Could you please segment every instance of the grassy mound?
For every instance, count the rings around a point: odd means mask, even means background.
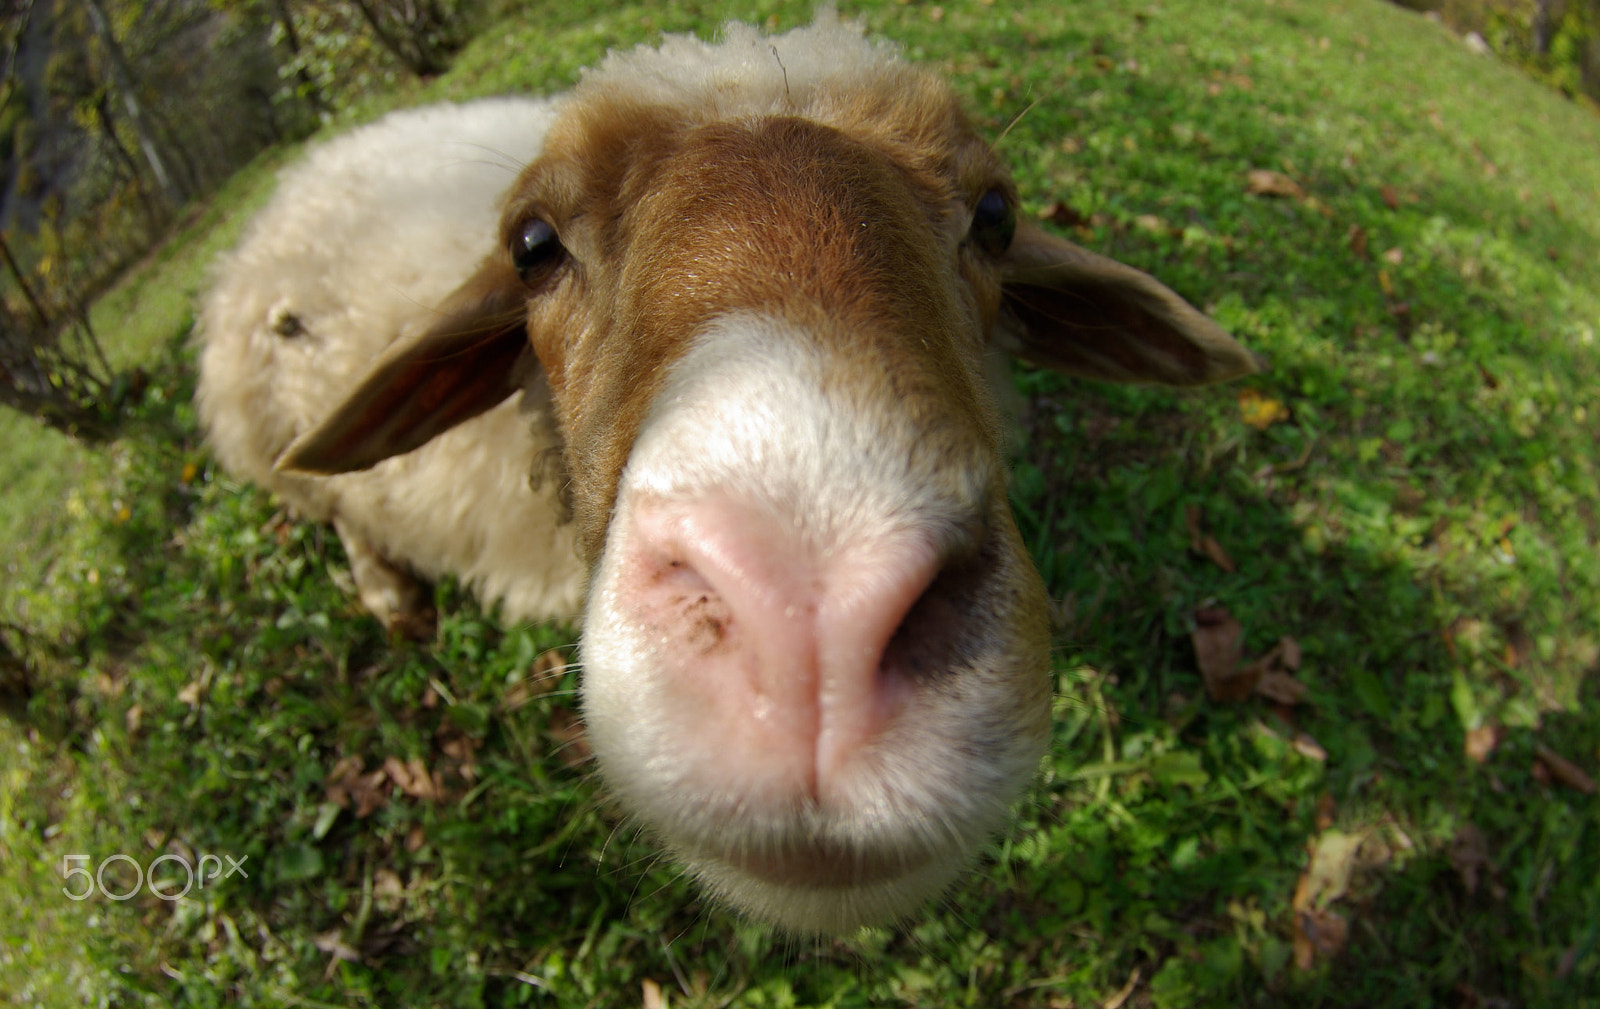
[[[440,640],[425,649],[389,644],[354,606],[338,541],[214,470],[195,434],[186,326],[205,263],[270,188],[270,164],[241,175],[205,217],[102,305],[101,334],[151,371],[137,437],[92,453],[6,417],[3,618],[32,633],[0,632],[31,659],[34,696],[23,720],[0,720],[0,989],[22,1003],[122,1005],[1227,1006],[1600,1006],[1600,807],[1585,781],[1600,762],[1600,270],[1600,122],[1419,18],[1376,1],[850,4],[844,10],[949,74],[1014,165],[1029,208],[1081,243],[1149,270],[1207,309],[1274,366],[1244,385],[1192,393],[1101,387],[1018,370],[1025,405],[1013,502],[1059,609],[1057,746],[1016,827],[957,892],[903,931],[792,945],[711,908],[606,810],[576,740],[569,634],[558,628],[506,627],[442,585]],[[483,33],[446,77],[385,104],[561,86],[608,48],[738,17],[787,28],[810,8],[623,5],[598,15],[542,9]],[[162,855],[241,859],[243,870],[172,899],[71,900],[103,866],[103,888],[121,895]],[[1196,642],[1217,690],[1230,673],[1244,700],[1212,700],[1203,683]],[[176,857],[150,873],[169,894],[185,882]]]

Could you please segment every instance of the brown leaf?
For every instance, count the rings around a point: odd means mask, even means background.
[[[536,657],[529,667],[527,674],[510,686],[501,699],[501,708],[506,711],[516,710],[536,698],[548,694],[558,686],[571,665],[562,649],[548,649]]]
[[[1255,692],[1277,703],[1292,707],[1304,702],[1310,690],[1307,686],[1286,673],[1273,670],[1263,673],[1255,688]]]
[[[359,962],[360,954],[352,947],[346,943],[340,929],[335,929],[314,936],[314,944],[317,949],[332,956],[337,960],[342,960],[350,962]]]
[[[1291,672],[1298,671],[1302,662],[1302,650],[1297,640],[1286,635],[1280,638],[1277,648],[1279,650],[1281,663],[1286,670]]]
[[[1593,779],[1580,768],[1557,753],[1541,742],[1535,746],[1535,754],[1539,762],[1545,766],[1551,779],[1586,795],[1596,795],[1597,787]]]
[[[1064,228],[1071,228],[1087,224],[1089,219],[1062,201],[1058,200],[1053,202],[1039,214],[1040,219]]]
[[[1326,751],[1313,737],[1302,731],[1295,734],[1291,741],[1291,746],[1295,751],[1308,758],[1320,762],[1326,762],[1328,756]]]
[[[1331,910],[1309,910],[1298,912],[1295,917],[1295,925],[1292,945],[1296,967],[1303,971],[1311,969],[1319,958],[1323,960],[1331,959],[1343,949],[1348,939],[1348,924],[1343,916]]]
[[[1381,194],[1383,201],[1388,208],[1392,210],[1398,209],[1400,202],[1400,197],[1398,192],[1392,185],[1384,185],[1381,190]]]
[[[324,780],[326,800],[348,810],[353,803],[356,818],[364,818],[387,803],[387,797],[382,788],[386,775],[381,769],[368,774],[364,773],[364,760],[359,756],[346,756],[339,761]]]
[[[426,832],[421,824],[414,824],[408,832],[404,845],[407,852],[413,854],[420,850],[426,842],[427,838]]]
[[[565,708],[559,708],[552,712],[548,734],[555,744],[553,748],[567,767],[577,769],[590,762],[594,754],[587,740],[585,727],[577,714]]]
[[[1336,813],[1336,803],[1330,792],[1324,792],[1318,797],[1315,815],[1315,823],[1318,831],[1325,831],[1332,827],[1335,821]]]
[[[393,869],[386,867],[380,867],[374,872],[373,883],[373,898],[378,907],[386,913],[392,914],[399,909],[404,900],[405,888],[397,873]]]
[[[392,756],[384,761],[383,771],[394,784],[406,794],[424,801],[440,801],[444,796],[442,778],[436,774],[430,774],[421,758],[416,758],[404,763]]]
[[[1185,523],[1189,537],[1190,549],[1199,552],[1201,548],[1201,542],[1202,534],[1200,526],[1201,513],[1199,507],[1193,504],[1187,504],[1184,511]]]
[[[1491,868],[1487,848],[1487,839],[1479,828],[1469,822],[1460,827],[1449,845],[1448,856],[1452,866],[1458,874],[1467,893],[1474,894],[1478,887],[1480,871]]]
[[[1268,653],[1250,664],[1258,677],[1255,687],[1255,692],[1279,704],[1291,707],[1304,702],[1310,690],[1307,686],[1294,678],[1290,673],[1299,668],[1301,661],[1301,650],[1297,640],[1284,635]]]
[[[1251,169],[1247,177],[1247,192],[1254,195],[1282,198],[1302,199],[1306,195],[1302,187],[1286,174],[1268,169]]]
[[[1498,725],[1488,724],[1468,731],[1465,738],[1464,753],[1472,761],[1480,764],[1485,763],[1502,738],[1502,733]]]
[[[1260,671],[1249,672],[1240,670],[1242,627],[1224,607],[1199,608],[1194,615],[1195,627],[1191,632],[1191,639],[1207,692],[1214,702],[1240,702],[1251,694]]]
[[[1204,535],[1201,547],[1202,551],[1214,564],[1227,573],[1232,573],[1236,571],[1236,564],[1216,539],[1209,535]]]
[[[441,725],[435,734],[435,740],[441,753],[448,759],[442,762],[444,766],[434,772],[437,779],[443,771],[451,772],[467,783],[476,782],[478,772],[474,754],[479,742],[458,727],[446,723]]]
[[[1347,235],[1347,242],[1352,253],[1359,258],[1366,258],[1368,254],[1368,239],[1366,230],[1359,225],[1351,225]]]

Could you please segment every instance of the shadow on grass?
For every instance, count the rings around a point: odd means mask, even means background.
[[[1450,579],[1382,536],[1314,536],[1290,514],[1316,491],[1318,461],[1274,474],[1268,437],[1252,433],[1210,444],[1194,438],[1216,405],[1155,392],[1079,387],[1063,391],[1054,379],[1036,378],[1033,426],[1057,434],[1034,438],[1029,460],[1043,482],[1020,510],[1064,617],[1066,661],[1090,667],[1108,710],[1107,730],[1078,737],[1082,720],[1069,715],[1042,824],[1060,853],[1047,871],[1018,880],[1033,902],[1028,913],[1077,933],[1088,923],[1085,959],[1119,948],[1125,971],[1141,964],[1162,1004],[1416,1005],[1493,1003],[1568,1005],[1596,984],[1594,920],[1600,913],[1591,799],[1538,777],[1536,745],[1585,758],[1600,735],[1594,655],[1558,637],[1587,634],[1580,613],[1531,611],[1505,598],[1502,583]],[[1303,648],[1308,703],[1290,709],[1259,699],[1236,706],[1205,702],[1188,635],[1196,607],[1224,605],[1246,626],[1245,656],[1263,655],[1281,635],[1293,636]],[[1296,885],[1309,862],[1306,846],[1329,828],[1366,839],[1327,905],[1348,921],[1349,938],[1330,942],[1310,975],[1288,967]],[[1474,892],[1451,857],[1469,824],[1485,838]],[[1191,548],[1190,508],[1238,565],[1231,573]],[[1499,724],[1503,740],[1482,766],[1465,756],[1466,729]],[[1110,753],[1122,762],[1113,786],[1098,790],[1072,776]],[[1551,585],[1571,559],[1532,555],[1524,565],[1555,564]],[[1296,755],[1295,739],[1315,740],[1326,760]],[[1394,471],[1368,478],[1382,496]]]

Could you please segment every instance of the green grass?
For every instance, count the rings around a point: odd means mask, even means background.
[[[1096,386],[1018,370],[1025,406],[1013,501],[1060,614],[1056,746],[1017,823],[958,891],[902,931],[791,944],[709,907],[613,815],[569,743],[575,678],[531,692],[538,655],[571,643],[560,629],[503,626],[443,585],[439,642],[425,648],[390,645],[338,587],[346,562],[329,531],[286,523],[271,500],[213,469],[195,432],[185,334],[206,264],[268,192],[274,157],[239,177],[188,230],[99,306],[95,320],[119,359],[151,370],[135,438],[92,453],[9,417],[0,516],[8,575],[0,616],[31,628],[41,683],[26,725],[0,720],[0,994],[47,1005],[638,1005],[657,983],[675,1006],[1095,1006],[1132,984],[1126,1006],[1600,1006],[1600,803],[1539,773],[1541,745],[1594,772],[1600,761],[1600,273],[1600,121],[1416,18],[1377,1],[1075,4],[848,4],[844,10],[951,76],[988,132],[1010,156],[1030,210],[1069,206],[1076,240],[1153,272],[1213,314],[1274,366],[1245,385],[1288,411],[1263,431],[1242,423],[1237,386],[1192,393]],[[535,11],[484,32],[443,79],[362,106],[560,86],[607,48],[737,17],[789,27],[811,8],[771,4]],[[1207,701],[1188,638],[1200,605],[1224,606],[1243,623],[1248,656],[1289,635],[1302,645],[1305,705]],[[72,901],[60,893],[64,855],[125,853],[146,865],[162,851],[230,853],[251,871],[180,900]],[[1357,837],[1342,893],[1327,903],[1349,928],[1308,970],[1293,965],[1294,895],[1312,846]],[[435,803],[396,794],[364,818],[330,803],[325,778],[350,756],[372,771],[390,757],[438,769],[449,796]],[[1285,171],[1306,196],[1274,199],[1247,191],[1250,169]],[[1230,573],[1190,548],[1189,509],[1237,563]],[[1484,837],[1475,890],[1451,860],[1469,823]],[[1491,725],[1502,740],[1481,765],[1464,755],[1467,733]]]

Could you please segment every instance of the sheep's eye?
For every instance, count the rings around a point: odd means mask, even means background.
[[[975,206],[969,237],[971,241],[986,253],[997,256],[1002,254],[1009,248],[1017,227],[1015,208],[1002,190],[995,188],[985,193]]]
[[[519,236],[512,241],[510,251],[513,265],[524,283],[533,284],[540,280],[563,259],[565,251],[551,225],[541,219],[533,218],[525,224]]]

